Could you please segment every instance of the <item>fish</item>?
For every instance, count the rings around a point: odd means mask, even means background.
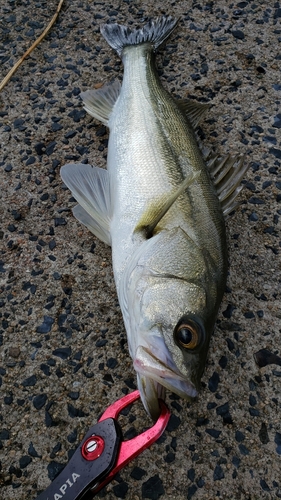
[[[101,25],[101,34],[122,59],[124,70],[122,84],[118,79],[95,90],[89,90],[81,94],[86,112],[109,128],[107,170],[86,164],[66,164],[61,169],[61,178],[79,204],[73,208],[73,215],[102,241],[112,247],[113,272],[119,301],[127,334],[129,351],[137,377],[137,383],[143,405],[152,419],[156,420],[160,414],[159,398],[164,399],[166,389],[189,401],[196,398],[200,389],[210,341],[226,284],[227,270],[227,252],[225,218],[236,206],[236,198],[242,188],[241,181],[246,170],[243,155],[227,155],[222,157],[212,154],[205,158],[197,141],[195,130],[210,105],[190,99],[175,99],[163,86],[156,67],[155,56],[158,47],[171,35],[179,21],[171,16],[162,16],[151,20],[142,27],[133,29],[115,23]]]

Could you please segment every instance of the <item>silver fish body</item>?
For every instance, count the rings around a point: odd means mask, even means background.
[[[223,180],[233,166],[225,168],[229,161],[215,161],[217,182],[213,182],[197,144],[192,124],[204,110],[187,103],[177,103],[161,84],[155,66],[154,50],[172,30],[177,22],[165,16],[132,33],[120,25],[105,25],[101,31],[110,44],[122,55],[124,74],[121,90],[118,82],[103,89],[82,94],[86,110],[104,122],[110,129],[108,152],[107,172],[84,165],[66,165],[62,170],[62,177],[73,193],[79,203],[75,215],[94,233],[112,246],[113,269],[120,304],[127,333],[130,353],[137,373],[138,385],[145,408],[153,418],[157,418],[159,411],[158,398],[164,396],[165,387],[184,398],[194,398],[197,394],[206,360],[209,343],[226,283],[227,261],[225,226],[223,212],[214,184],[218,184],[222,192],[233,193],[237,187],[237,175],[230,174],[235,178],[234,188],[228,189]]]

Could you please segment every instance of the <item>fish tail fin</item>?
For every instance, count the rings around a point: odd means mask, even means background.
[[[141,28],[133,30],[123,25],[115,24],[105,24],[101,26],[101,33],[111,47],[116,50],[119,56],[121,57],[124,47],[132,45],[138,45],[144,43],[150,42],[155,50],[165,41],[172,32],[178,23],[178,19],[174,18],[171,16],[162,16],[150,21]]]

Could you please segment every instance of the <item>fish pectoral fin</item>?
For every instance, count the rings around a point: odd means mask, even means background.
[[[200,103],[194,100],[188,99],[182,99],[176,100],[176,102],[179,108],[185,113],[194,129],[195,128],[197,128],[201,120],[206,113],[209,109],[210,108],[210,104],[206,103]]]
[[[78,221],[87,227],[90,232],[91,232],[102,241],[111,247],[111,240],[109,232],[96,221],[82,206],[78,204],[72,210],[73,214]]]
[[[161,200],[154,203],[145,211],[135,229],[136,231],[144,230],[147,239],[151,238],[156,227],[160,221],[168,211],[181,194],[195,181],[200,174],[200,172],[196,172],[195,174],[193,173],[187,176],[179,187],[171,193],[167,195],[162,197]]]
[[[110,195],[109,176],[107,170],[83,164],[67,164],[62,167],[60,172],[63,181],[70,190],[79,204],[73,210],[75,217],[100,239],[111,246],[110,228],[111,214],[111,204]]]
[[[114,106],[118,99],[120,92],[121,88],[121,84],[119,80],[112,81],[114,82],[106,84],[102,87],[98,89],[94,89],[83,92],[80,95],[83,101],[84,109],[92,116],[100,121],[105,125],[108,126],[108,122]]]
[[[236,198],[244,186],[240,184],[249,166],[250,165],[244,163],[244,155],[231,155],[229,154],[222,157],[213,156],[206,160],[210,175],[216,189],[218,197],[221,203],[222,209],[225,216],[227,215],[239,204],[236,200]]]

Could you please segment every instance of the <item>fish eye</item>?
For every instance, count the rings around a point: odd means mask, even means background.
[[[201,330],[200,326],[194,320],[187,319],[179,322],[175,329],[174,336],[176,342],[180,347],[185,349],[192,350],[199,346],[202,337]]]

